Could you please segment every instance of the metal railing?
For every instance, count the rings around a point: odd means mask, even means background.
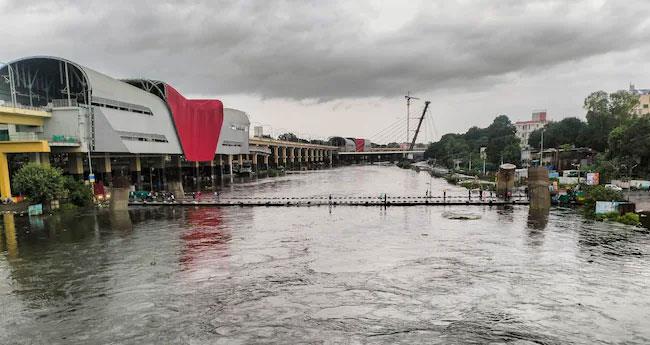
[[[18,132],[9,134],[5,132],[6,133],[0,133],[0,141],[33,141],[42,140],[42,136],[38,135],[37,133],[29,132]]]
[[[71,100],[65,99],[53,99],[52,102],[52,108],[76,107],[78,106],[78,101],[75,99],[69,99]]]
[[[24,105],[19,103],[15,104],[0,101],[0,107],[8,108],[21,109],[29,110],[42,111],[47,111],[46,107],[42,106],[34,106]]]

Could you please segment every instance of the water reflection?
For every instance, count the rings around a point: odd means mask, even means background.
[[[514,220],[513,215],[514,217],[514,209],[512,205],[505,205],[503,206],[499,206],[496,208],[499,222],[506,223],[512,223]]]
[[[549,209],[536,209],[530,208],[528,212],[527,224],[528,232],[528,236],[529,244],[535,246],[539,246],[543,244],[544,240],[544,231],[548,223]]]
[[[133,230],[133,226],[129,212],[125,210],[126,211],[112,211],[109,215],[110,225],[112,229],[121,231],[125,232],[129,232]]]
[[[3,218],[4,230],[6,239],[7,255],[9,258],[13,259],[18,257],[18,249],[16,233],[15,218],[14,214],[8,213],[4,213]]]
[[[218,208],[200,207],[185,210],[187,224],[181,237],[184,243],[183,251],[179,259],[183,266],[184,270],[197,268],[198,264],[202,259],[209,259],[228,256],[228,244],[231,239],[231,234],[222,224],[221,214],[222,210]]]

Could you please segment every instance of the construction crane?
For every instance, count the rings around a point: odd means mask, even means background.
[[[419,98],[411,96],[410,95],[410,91],[408,91],[406,96],[405,97],[407,106],[406,131],[407,135],[406,136],[406,142],[408,143],[410,139],[410,108],[411,100],[419,100]]]
[[[414,134],[414,136],[411,143],[409,147],[409,151],[412,151],[414,148],[419,131],[424,118],[430,103],[430,101],[425,101],[425,106],[423,110],[422,114],[419,120],[418,125]]]

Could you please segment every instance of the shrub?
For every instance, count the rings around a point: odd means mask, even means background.
[[[639,225],[640,223],[640,218],[638,214],[630,212],[628,212],[623,215],[618,217],[617,220],[618,222],[629,225]]]
[[[64,193],[64,179],[60,170],[56,168],[31,163],[24,166],[14,174],[13,181],[13,185],[16,191],[22,193],[30,202],[37,203],[43,203],[60,198]]]
[[[605,187],[601,185],[596,186],[583,186],[585,189],[585,196],[584,207],[585,215],[586,215],[592,218],[595,214],[596,201],[623,201],[625,200],[622,193]]]
[[[81,181],[76,180],[71,176],[66,176],[64,179],[64,187],[67,191],[67,200],[74,205],[84,207],[92,205],[93,201],[93,192],[90,187],[86,185]]]

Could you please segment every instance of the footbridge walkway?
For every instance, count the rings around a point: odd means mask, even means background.
[[[487,206],[510,205],[528,205],[529,201],[526,196],[517,196],[506,199],[494,197],[473,197],[456,195],[430,196],[390,196],[386,195],[378,196],[337,196],[328,195],[324,196],[286,197],[209,197],[196,200],[189,199],[169,201],[131,201],[128,205],[135,206],[212,206],[227,207],[231,206],[250,207],[292,206],[296,207],[303,206],[392,206]]]

